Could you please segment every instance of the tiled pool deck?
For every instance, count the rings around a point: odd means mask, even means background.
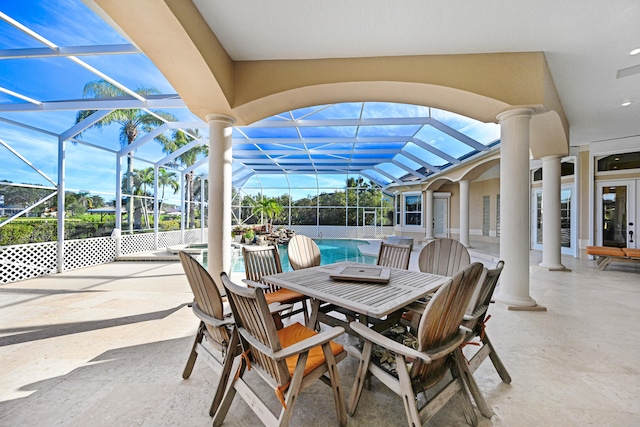
[[[179,262],[119,262],[0,286],[0,426],[200,426],[212,424],[207,412],[215,382],[211,369],[203,361],[197,364],[191,378],[183,381],[181,374],[198,323],[186,304],[193,299]],[[531,252],[531,294],[548,312],[516,312],[500,304],[493,305],[488,330],[514,381],[511,385],[503,384],[487,360],[477,372],[478,381],[496,414],[491,420],[479,416],[480,426],[640,426],[640,329],[640,266],[613,265],[601,273],[592,261],[562,258],[570,272],[549,272],[537,266],[541,254]],[[349,419],[349,426],[385,426],[406,425],[402,402],[374,379],[371,390],[365,390],[356,416]],[[319,383],[302,394],[292,424],[297,426],[336,425],[331,389]],[[225,424],[231,426],[261,425],[242,400],[235,400]],[[456,400],[452,401],[428,424],[434,426],[466,425]],[[341,381],[348,396],[357,364],[350,356],[340,364]],[[272,390],[265,389],[265,395],[273,395]]]

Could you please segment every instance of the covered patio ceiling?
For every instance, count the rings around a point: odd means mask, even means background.
[[[136,158],[165,167],[171,158],[154,144],[146,144],[162,132],[168,136],[174,129],[201,129],[199,138],[183,151],[208,142],[208,125],[191,114],[169,83],[141,51],[78,0],[70,2],[55,1],[26,5],[17,2],[3,3],[0,9],[0,148],[3,160],[15,156],[30,161],[27,154],[38,148],[34,133],[58,139],[71,135],[71,141],[88,147],[120,154],[129,153]],[[425,106],[371,102],[353,102],[308,107],[279,114],[246,126],[235,127],[233,133],[233,185],[240,188],[251,176],[267,174],[359,174],[382,187],[415,183],[498,146],[499,126],[491,122],[487,124],[449,112]],[[139,108],[158,117],[160,111],[168,110],[175,118],[145,137],[141,135],[135,147],[120,147],[117,132],[102,132],[75,125],[76,113],[82,110],[94,110],[101,115],[113,110]],[[97,80],[105,80],[121,90],[126,96],[107,98],[82,98],[84,84]],[[201,156],[192,168],[197,175],[208,176],[207,161]],[[4,167],[0,179],[16,182],[16,168]],[[155,88],[154,94],[140,94],[138,88]],[[42,170],[48,167],[33,163],[30,168]],[[54,161],[48,168],[55,175],[57,166]],[[51,144],[51,155],[55,157],[55,144]]]

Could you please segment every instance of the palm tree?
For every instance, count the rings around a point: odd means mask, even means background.
[[[159,211],[161,211],[165,193],[165,187],[169,186],[173,191],[174,195],[179,189],[179,183],[176,178],[176,172],[168,172],[166,169],[162,168],[158,170],[159,172],[158,180],[162,190],[159,207]]]
[[[163,119],[169,121],[177,119],[172,115],[165,112],[157,112],[153,115],[139,109],[119,109],[113,111],[90,127],[100,129],[115,123],[121,126],[119,139],[122,148],[132,144],[140,135],[141,131],[148,132],[153,128],[163,124]],[[97,80],[86,83],[83,90],[83,97],[103,98],[123,96],[128,96],[126,92],[105,80]],[[125,188],[126,194],[131,194],[133,185],[133,158],[128,155],[126,176],[128,177]],[[134,91],[142,96],[160,93],[156,88],[148,87],[139,87]],[[130,231],[133,231],[133,204],[130,196],[127,202],[127,211]],[[82,110],[76,114],[76,124],[93,114],[96,110]]]
[[[178,129],[173,132],[171,139],[161,134],[156,140],[160,142],[163,146],[163,152],[169,154],[188,144],[196,139],[200,139],[199,129],[188,129],[185,131]],[[186,205],[182,210],[186,215],[186,222],[190,228],[195,227],[194,208],[193,202],[194,196],[194,189],[193,184],[194,174],[191,172],[185,175],[185,195]],[[208,155],[208,147],[206,144],[194,147],[176,158],[176,163],[186,168],[191,166],[198,161],[198,156],[203,155]]]
[[[252,211],[255,216],[261,215],[267,216],[267,232],[270,232],[271,230],[273,219],[280,214],[284,210],[283,206],[279,204],[277,200],[273,198],[263,198],[259,201],[254,202],[253,210]]]
[[[145,220],[145,226],[149,228],[148,212],[147,207],[146,197],[151,197],[151,193],[147,189],[147,185],[153,185],[154,181],[154,171],[152,166],[144,169],[135,169],[130,177],[127,173],[123,180],[122,187],[125,188],[128,182],[131,182],[131,192],[132,196],[141,196],[139,202],[142,215]]]

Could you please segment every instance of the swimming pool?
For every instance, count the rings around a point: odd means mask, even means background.
[[[358,262],[370,264],[376,264],[377,257],[362,255],[358,249],[358,245],[368,244],[368,242],[363,240],[347,239],[313,239],[317,244],[321,253],[321,265],[331,264],[337,262],[345,261]],[[231,271],[236,272],[244,272],[244,262],[242,256],[241,251],[236,249],[233,253]],[[286,245],[279,245],[278,248],[280,255],[283,271],[290,271],[291,269],[289,262]]]

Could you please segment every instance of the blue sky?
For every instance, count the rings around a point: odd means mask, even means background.
[[[73,46],[123,44],[128,42],[78,0],[0,0],[0,11],[24,25],[58,46]],[[82,98],[84,84],[101,78],[66,58],[5,59],[0,61],[0,87],[39,101],[72,100]],[[68,189],[105,193],[105,198],[113,197],[115,185],[115,154],[77,144],[68,144],[66,158],[66,185]],[[175,90],[146,56],[138,54],[125,55],[81,56],[80,59],[119,82],[134,90],[139,87],[156,87],[161,93],[172,94]],[[28,160],[52,180],[57,181],[57,137],[0,122],[0,139]],[[75,124],[75,111],[29,113],[1,112],[0,117],[57,133],[63,132]],[[0,179],[42,185],[51,184],[0,144]],[[0,49],[14,49],[44,47],[43,43],[17,29],[6,22],[0,20]],[[114,125],[101,130],[89,129],[79,139],[113,150],[119,149],[119,127]],[[137,151],[134,156],[156,161],[163,157],[159,143],[150,142]],[[195,120],[194,116],[186,109],[166,110],[183,120]],[[26,102],[0,91],[0,104]],[[134,164],[137,169],[152,165],[136,159]]]
[[[0,0],[0,11],[31,29],[57,46],[75,46],[121,44],[129,42],[78,0]],[[64,57],[0,60],[0,87],[39,101],[73,100],[82,98],[84,84],[101,78]],[[57,181],[57,137],[9,124],[7,119],[58,134],[72,127],[75,122],[76,111],[53,112],[0,112],[0,138],[51,179]],[[341,104],[303,108],[290,113],[286,112],[266,120],[357,118],[415,117],[433,117],[485,144],[499,137],[499,131],[486,125],[458,115],[422,106],[370,102],[366,103],[354,102]],[[68,143],[66,155],[66,189],[77,191],[87,191],[111,199],[115,196],[115,154],[78,144]],[[79,58],[129,88],[154,87],[164,94],[172,94],[176,92],[148,58],[142,54],[83,56]],[[346,137],[393,134],[413,135],[458,158],[471,151],[470,147],[428,126],[407,125],[403,126],[368,126],[312,127],[300,128],[301,136],[307,138],[318,136]],[[0,180],[43,185],[51,184],[0,144]],[[43,43],[0,20],[0,50],[45,47]],[[79,138],[92,144],[112,150],[119,150],[119,126],[113,125],[102,130],[88,129]],[[142,160],[157,161],[164,157],[159,144],[151,141],[136,151],[134,165],[138,170],[153,165]],[[258,129],[244,128],[243,132],[250,137],[299,137],[294,128]],[[437,167],[447,162],[410,142],[404,149]],[[283,186],[283,175],[264,175],[247,181],[248,186]],[[339,187],[345,176],[326,176],[319,185],[324,188]],[[165,110],[183,120],[198,120],[186,108]],[[0,104],[18,104],[27,102],[0,91]],[[379,168],[398,177],[407,172],[387,162]],[[311,177],[299,176],[294,181],[301,184],[314,181]],[[404,158],[405,165],[415,169],[420,168],[417,163]],[[401,147],[401,141],[385,148]],[[243,137],[240,132],[234,130],[234,137]],[[307,187],[317,188],[316,183]],[[206,129],[200,133],[206,137]]]

